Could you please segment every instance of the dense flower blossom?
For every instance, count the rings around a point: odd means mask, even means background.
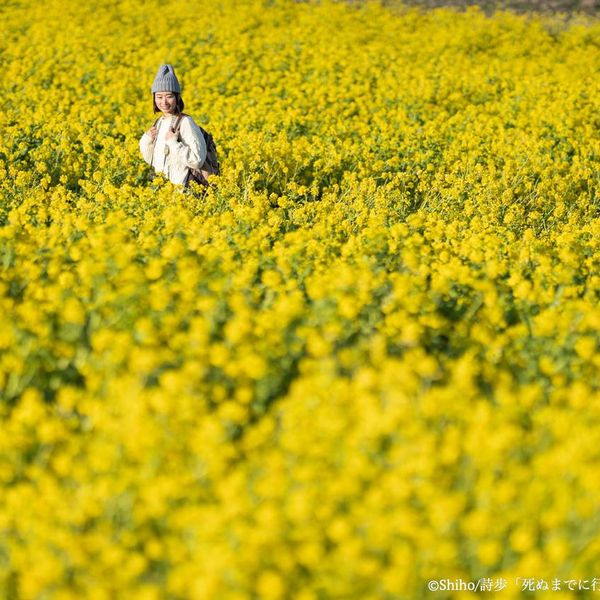
[[[22,1],[1,8],[0,278],[0,597],[18,600],[252,600],[373,600],[429,597],[428,579],[594,578],[600,559],[598,428],[600,415],[600,137],[600,26],[595,22],[443,10],[424,12],[363,3],[237,0],[151,3],[70,0]],[[182,81],[186,110],[215,135],[223,174],[205,196],[187,194],[159,178],[150,183],[136,142],[153,121],[149,85],[160,62],[174,63]],[[512,583],[502,597],[520,597],[521,589]]]

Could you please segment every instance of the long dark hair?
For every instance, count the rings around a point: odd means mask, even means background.
[[[179,93],[173,92],[176,97],[176,114],[178,115],[182,113],[184,109],[184,103],[182,98]],[[153,109],[154,113],[162,112],[157,106],[155,100],[155,93],[153,93]]]

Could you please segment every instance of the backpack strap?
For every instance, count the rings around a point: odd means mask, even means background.
[[[187,116],[189,116],[184,113],[180,113],[177,118],[175,124],[172,128],[173,132],[177,133],[179,135],[182,119]]]
[[[188,116],[183,113],[181,113],[178,117],[176,121],[175,126],[171,129],[179,135],[179,131],[181,123],[182,118],[186,116]],[[150,165],[152,166],[154,154],[155,144],[156,146],[156,140],[154,140],[152,151],[152,155]],[[161,116],[156,119],[153,125],[153,128],[157,126],[159,122],[163,117]]]

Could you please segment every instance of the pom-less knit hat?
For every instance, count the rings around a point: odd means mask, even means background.
[[[170,92],[181,93],[181,86],[175,74],[174,69],[171,64],[164,64],[160,66],[151,88],[152,93],[161,92]]]

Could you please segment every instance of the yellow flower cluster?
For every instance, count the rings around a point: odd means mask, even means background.
[[[564,21],[496,13],[387,9],[375,3],[236,0],[181,2],[25,0],[5,4],[0,22],[0,131],[0,597],[12,600],[398,600],[430,597],[428,580],[493,578],[509,581],[502,597],[521,597],[515,578],[600,579],[599,451],[600,413],[600,26],[597,21]],[[173,63],[182,82],[186,110],[216,138],[223,174],[205,196],[183,192],[161,179],[150,182],[136,143],[152,122],[150,83],[161,62]],[[566,587],[551,597],[576,597]],[[439,599],[471,595],[439,592]]]

